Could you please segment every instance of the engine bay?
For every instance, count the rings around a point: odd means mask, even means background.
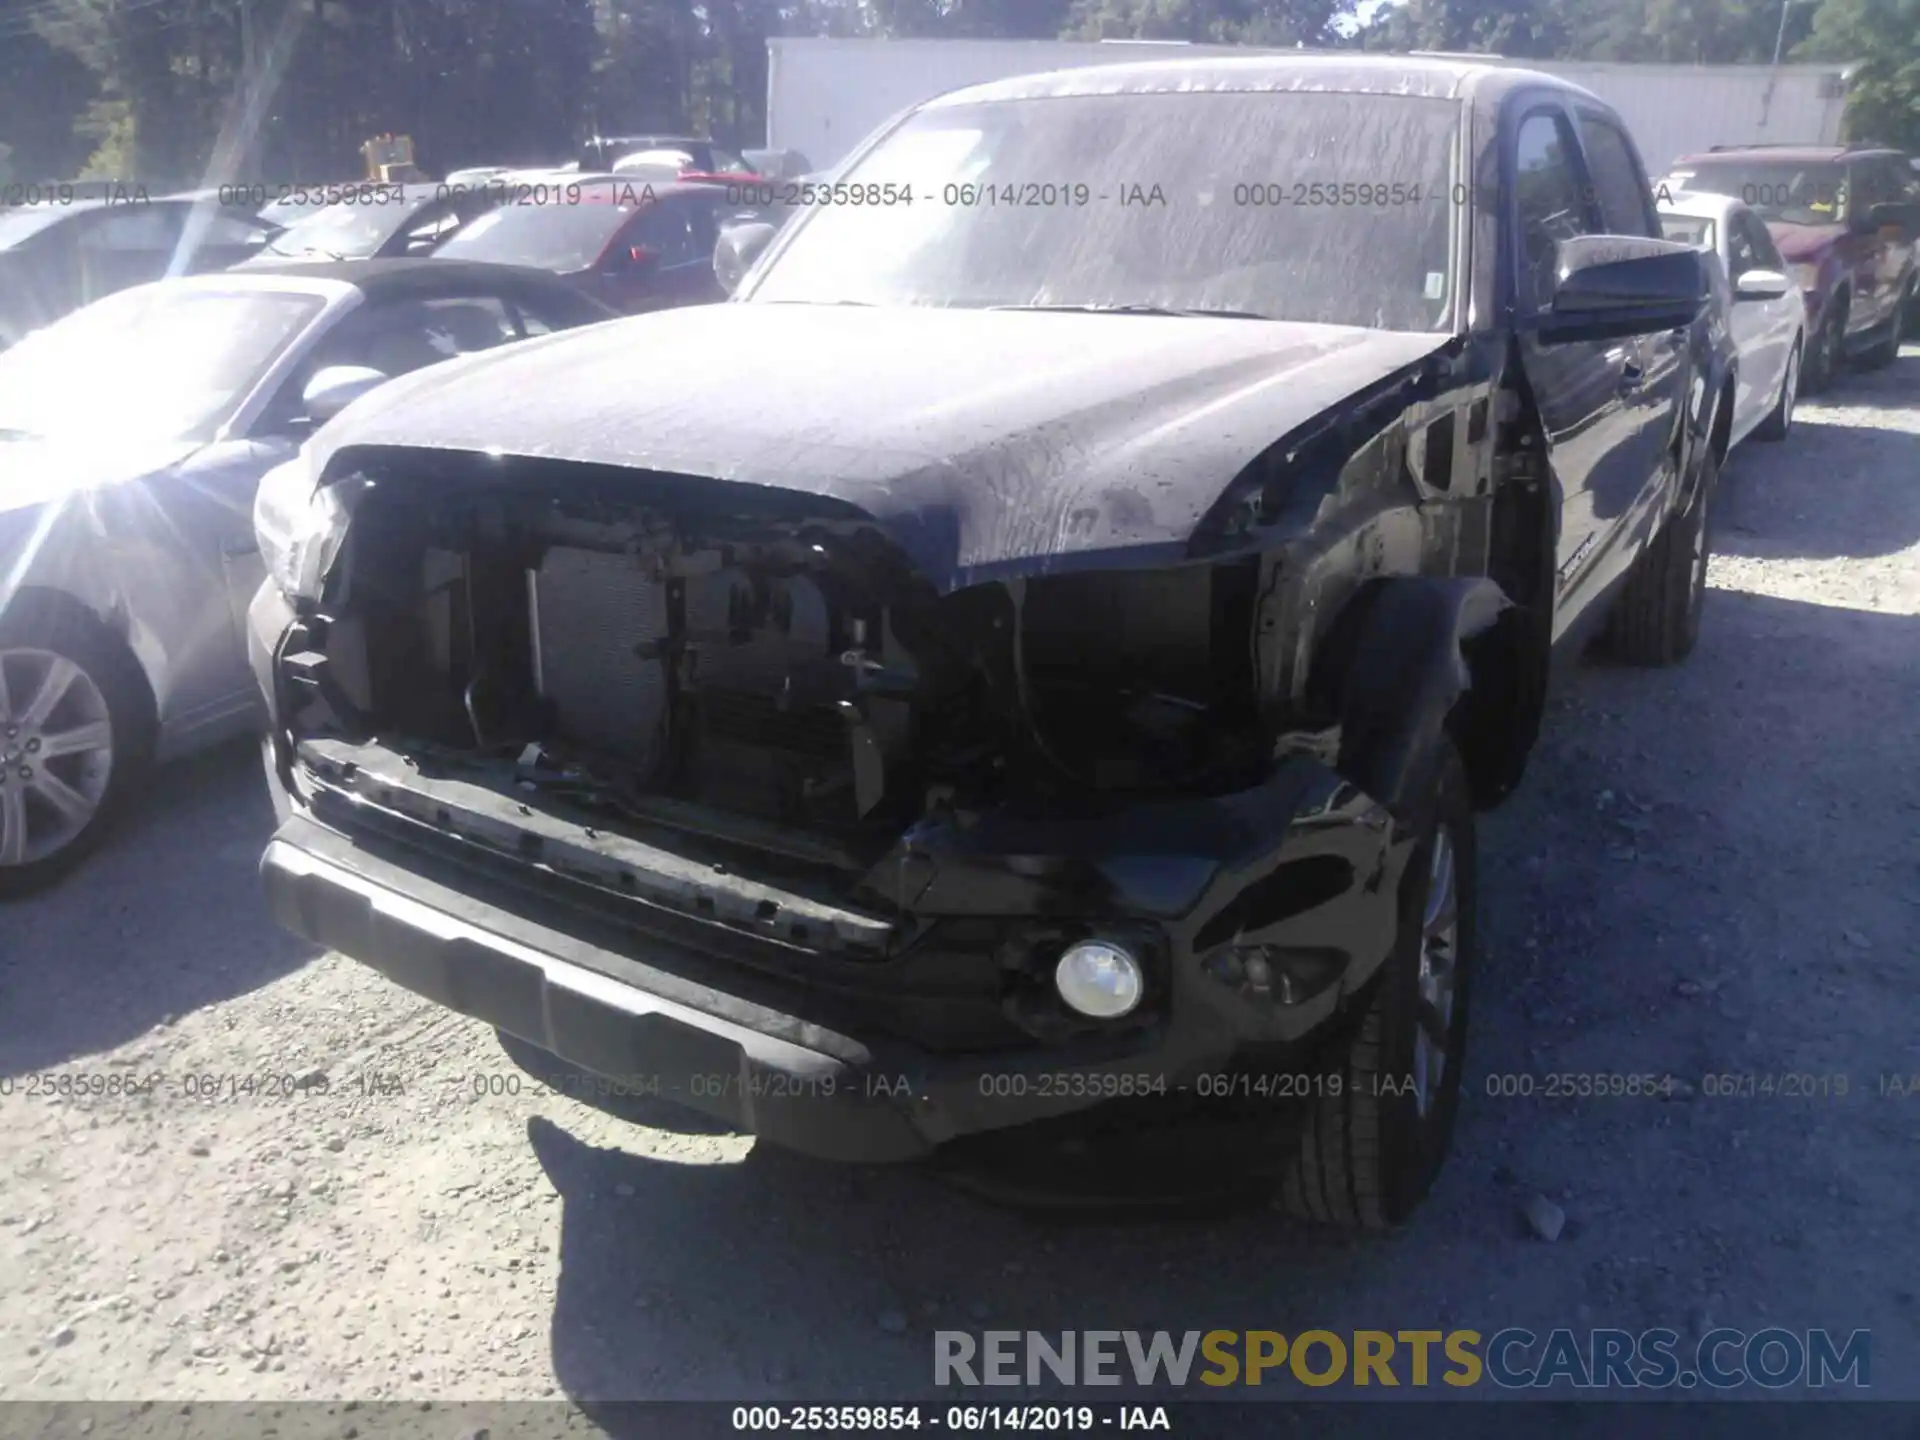
[[[869,520],[831,502],[743,485],[639,484],[625,471],[618,483],[476,484],[414,474],[363,493],[324,604],[330,704],[312,732],[516,760],[528,787],[583,790],[654,814],[675,805],[870,849],[928,814],[1007,805],[1049,813],[1123,796],[1220,793],[1249,784],[1263,761],[1250,640],[1258,567],[1249,561],[1034,577],[938,593]]]

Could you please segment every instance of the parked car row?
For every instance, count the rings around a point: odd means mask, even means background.
[[[1809,394],[1826,389],[1849,362],[1873,368],[1890,363],[1920,316],[1920,267],[1915,263],[1920,236],[1920,179],[1907,155],[1879,146],[1819,147],[1780,145],[1720,149],[1679,159],[1664,184],[1672,190],[1732,197],[1744,207],[1720,222],[1717,243],[1736,280],[1749,270],[1788,274],[1805,307],[1805,350],[1801,365]]]
[[[477,221],[494,236],[480,251],[553,256],[557,270],[628,311],[721,298],[710,267],[719,230],[736,219],[764,216],[745,187],[768,178],[705,142],[675,141],[677,147],[622,153],[623,172],[489,167],[460,171],[441,182],[376,184],[288,190],[254,212],[240,187],[116,203],[105,198],[0,209],[0,350],[74,309],[133,284],[169,275],[237,268],[435,255]],[[631,235],[600,223],[616,215],[633,222]],[[741,165],[738,173],[701,173],[703,164]],[[578,252],[591,234],[603,242],[583,259]],[[762,152],[772,164],[792,152]],[[496,213],[501,210],[532,211],[518,218]]]
[[[105,299],[0,355],[0,452],[14,475],[0,573],[23,577],[0,616],[0,889],[39,884],[84,854],[145,764],[265,718],[267,778],[281,822],[261,865],[273,911],[290,928],[500,1029],[521,1062],[680,1100],[772,1141],[831,1158],[898,1161],[1023,1125],[1255,1122],[1279,1197],[1298,1216],[1371,1229],[1406,1219],[1439,1173],[1459,1102],[1475,951],[1475,818],[1518,785],[1541,721],[1549,663],[1598,639],[1631,664],[1676,664],[1700,635],[1717,477],[1737,440],[1788,433],[1800,366],[1830,315],[1748,203],[1712,194],[1708,160],[1661,207],[1624,122],[1593,95],[1545,74],[1445,57],[1273,55],[1128,64],[999,82],[932,99],[884,126],[835,173],[852,186],[1003,189],[1068,174],[1111,196],[1140,174],[1187,177],[1186,205],[795,205],[783,216],[735,212],[726,186],[674,177],[637,196],[621,160],[667,150],[715,175],[739,159],[662,135],[595,141],[563,196],[402,216],[374,248],[431,241],[431,259],[332,259],[373,233],[322,212],[273,238],[282,255]],[[1896,347],[1913,246],[1896,201],[1849,189],[1834,223],[1885,245],[1870,302],[1850,280],[1842,334]],[[1311,178],[1340,155],[1370,156],[1369,190],[1435,202],[1258,207],[1217,202],[1248,174]]]

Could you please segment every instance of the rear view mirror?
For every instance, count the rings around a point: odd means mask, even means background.
[[[1759,268],[1744,271],[1736,280],[1735,301],[1750,301],[1778,299],[1787,294],[1791,286],[1790,278],[1782,272]]]
[[[713,262],[716,278],[724,291],[731,295],[777,233],[776,226],[762,222],[752,222],[733,226],[723,231],[716,246]]]
[[[343,365],[325,367],[314,374],[303,391],[302,402],[308,420],[316,427],[332,419],[354,401],[386,381],[389,377],[383,372],[369,367]]]
[[[1698,317],[1711,294],[1702,253],[1685,244],[1639,236],[1573,236],[1558,245],[1556,281],[1551,308],[1533,319],[1543,343],[1599,340],[1660,332],[1685,327]]]

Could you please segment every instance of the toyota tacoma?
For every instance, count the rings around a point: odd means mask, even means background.
[[[252,660],[274,715],[266,759],[282,820],[261,865],[281,922],[583,1074],[689,1105],[770,1141],[834,1159],[907,1160],[1010,1126],[1089,1123],[1257,1093],[1280,1121],[1279,1191],[1300,1215],[1367,1228],[1406,1218],[1439,1171],[1457,1106],[1475,943],[1475,814],[1513,789],[1538,726],[1549,660],[1601,634],[1628,662],[1672,663],[1694,644],[1706,581],[1705,527],[1727,415],[1727,340],[1695,251],[1664,240],[1644,168],[1618,116],[1587,92],[1541,74],[1438,58],[1263,57],[1104,67],[997,82],[921,104],[867,140],[786,226],[729,231],[747,269],[729,303],[652,315],[437,367],[362,399],[263,485],[256,512],[270,575],[250,607]]]

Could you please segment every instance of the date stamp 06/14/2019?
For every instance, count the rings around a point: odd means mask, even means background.
[[[129,1067],[89,1071],[36,1071],[0,1078],[0,1099],[50,1102],[118,1099],[191,1105],[403,1098],[419,1088],[451,1089],[479,1099],[531,1096],[547,1090],[585,1101],[653,1097],[675,1100],[901,1100],[920,1094],[923,1087],[907,1074],[800,1075],[732,1071],[604,1076],[570,1067],[537,1077],[517,1070],[405,1077],[396,1071],[366,1068],[341,1075],[320,1071],[145,1071]],[[1713,1071],[1688,1080],[1667,1072],[1488,1073],[1475,1088],[1491,1099],[1552,1102],[1600,1099],[1846,1101],[1852,1099],[1920,1099],[1920,1073],[1879,1072],[1863,1080],[1838,1071]],[[1412,1092],[1412,1078],[1383,1074],[1363,1080],[1337,1071],[1272,1074],[1240,1071],[1202,1074],[1173,1082],[1162,1072],[1065,1071],[982,1072],[972,1086],[982,1098],[1108,1100],[1179,1094],[1220,1101],[1309,1099],[1365,1093],[1387,1098]]]

